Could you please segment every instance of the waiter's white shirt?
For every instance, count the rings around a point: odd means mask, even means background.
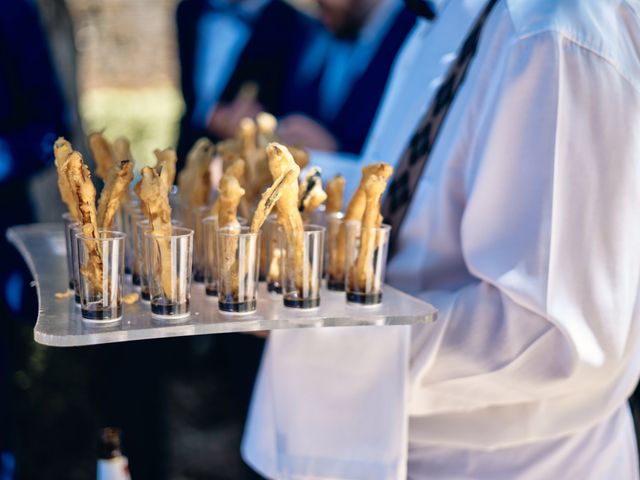
[[[436,324],[417,327],[354,328],[272,332],[257,382],[243,445],[243,457],[265,476],[281,479],[599,479],[635,479],[639,478],[633,426],[625,403],[637,382],[640,369],[640,320],[638,308],[640,285],[640,228],[637,215],[640,198],[640,5],[634,0],[500,0],[485,25],[477,54],[439,135],[399,235],[399,251],[389,265],[387,279],[393,285],[433,303],[440,311]],[[431,27],[421,23],[414,31],[397,62],[362,160],[350,163],[318,158],[326,173],[377,161],[396,163],[485,0],[449,0]],[[351,183],[359,177],[349,171]]]

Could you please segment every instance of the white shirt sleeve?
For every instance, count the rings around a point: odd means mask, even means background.
[[[613,63],[560,35],[548,32],[533,35],[512,44],[501,69],[493,72],[488,90],[472,93],[485,96],[462,168],[452,170],[438,188],[457,192],[464,200],[459,219],[459,240],[465,265],[475,280],[457,289],[423,292],[421,296],[439,307],[439,326],[418,326],[412,332],[411,372],[413,384],[410,406],[411,414],[418,417],[537,402],[536,408],[542,409],[540,401],[580,393],[587,397],[601,388],[611,397],[592,415],[604,418],[619,406],[637,380],[638,322],[637,302],[640,277],[640,231],[636,214],[640,199],[640,134],[638,92]]]

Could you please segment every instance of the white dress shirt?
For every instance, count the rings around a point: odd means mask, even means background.
[[[636,385],[640,370],[640,225],[636,218],[640,197],[640,4],[630,0],[500,0],[486,22],[476,55],[435,144],[398,237],[399,250],[388,266],[387,282],[433,303],[440,311],[435,324],[416,327],[354,328],[273,332],[263,359],[243,443],[243,457],[266,477],[282,479],[595,479],[639,479],[634,432],[626,401]],[[450,0],[432,26],[418,25],[395,65],[393,75],[361,161],[349,163],[323,157],[324,174],[377,161],[396,163],[473,22],[485,4],[485,0]],[[359,178],[348,172],[350,183]]]

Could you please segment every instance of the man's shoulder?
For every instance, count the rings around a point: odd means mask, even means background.
[[[506,8],[514,27],[515,41],[546,33],[559,35],[564,40],[590,51],[608,61],[625,73],[635,78],[640,78],[639,52],[636,47],[635,39],[640,35],[640,0],[505,0]]]

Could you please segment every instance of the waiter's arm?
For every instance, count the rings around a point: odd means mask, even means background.
[[[440,328],[416,327],[412,333],[413,412],[424,415],[479,409],[499,405],[512,405],[558,396],[612,381],[627,365],[637,321],[636,303],[640,277],[640,230],[637,218],[640,199],[639,126],[640,96],[626,76],[607,60],[556,34],[546,32],[512,45],[500,70],[493,72],[486,95],[470,144],[466,168],[459,173],[457,193],[464,197],[460,220],[459,240],[467,269],[477,281],[455,290],[422,293],[440,309]]]

